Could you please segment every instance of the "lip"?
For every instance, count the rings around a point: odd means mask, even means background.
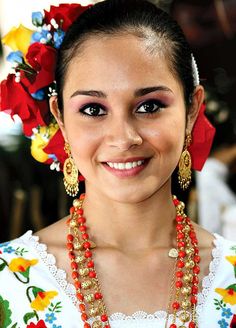
[[[102,161],[102,163],[108,163],[106,162],[117,163],[122,163],[133,162],[141,160],[141,161],[149,159],[150,158],[144,157],[134,157],[125,159],[123,158],[109,159],[105,161]]]
[[[135,177],[136,176],[145,169],[145,168],[148,164],[151,158],[137,157],[134,158],[124,159],[109,160],[106,162],[119,163],[124,163],[141,160],[144,160],[144,163],[141,165],[134,168],[121,170],[113,168],[112,168],[105,162],[103,162],[101,163],[104,168],[109,172],[115,176],[121,178]]]

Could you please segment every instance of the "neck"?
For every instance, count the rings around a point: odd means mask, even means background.
[[[174,229],[175,208],[173,203],[169,185],[165,189],[156,193],[147,199],[134,204],[120,203],[105,197],[89,190],[86,194],[83,206],[85,215],[89,229],[89,234],[91,238],[99,247],[112,247],[117,248],[123,251],[128,251],[159,247],[170,247],[172,244]]]

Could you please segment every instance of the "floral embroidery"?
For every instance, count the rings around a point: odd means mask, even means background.
[[[50,323],[54,323],[52,322],[56,320],[55,314],[53,313],[46,313],[46,317],[45,321]]]
[[[30,267],[37,264],[39,260],[35,259],[31,260],[27,260],[21,257],[12,259],[8,265],[8,263],[5,259],[0,257],[0,259],[2,262],[0,265],[0,271],[3,271],[7,266],[9,269],[15,276],[19,281],[25,284],[29,282],[29,277]]]
[[[58,295],[58,292],[53,290],[45,290],[36,286],[29,286],[30,278],[30,270],[32,266],[36,266],[38,263],[38,259],[33,258],[29,259],[23,258],[24,254],[29,252],[25,248],[19,247],[14,247],[14,244],[8,243],[0,244],[0,247],[4,256],[0,257],[0,274],[6,267],[19,282],[27,286],[25,296],[29,303],[29,308],[32,312],[22,313],[22,319],[24,320],[20,323],[19,321],[12,325],[12,310],[7,300],[4,300],[0,295],[0,328],[24,328],[22,327],[31,328],[63,328],[59,325],[58,315],[62,310],[61,301],[54,303],[50,302]],[[13,259],[12,254],[19,256]],[[25,325],[23,327],[22,322],[24,322]],[[22,301],[24,296],[22,295]],[[0,281],[4,281],[4,279]]]
[[[225,289],[221,288],[216,288],[215,291],[222,296],[223,301],[231,305],[235,305],[236,303],[236,284],[232,285],[231,285]]]
[[[236,328],[236,314],[234,314],[232,320],[230,324],[230,328]]]
[[[232,320],[230,324],[230,328],[236,328],[236,314],[234,314]]]
[[[219,320],[218,323],[220,326],[220,328],[227,328],[228,327],[228,323],[224,320],[226,319],[221,319],[223,320]]]
[[[42,320],[41,320],[36,324],[35,324],[31,322],[28,326],[27,324],[27,328],[47,328],[47,326],[46,326],[44,321]]]
[[[49,292],[41,291],[41,290],[37,292],[37,295],[35,299],[31,303],[31,307],[36,310],[39,311],[43,311],[49,306],[50,302],[51,299],[58,295],[58,293],[54,291],[47,291]]]
[[[236,256],[226,256],[226,259],[234,266],[236,266]]]
[[[225,309],[227,308],[223,308],[222,311],[222,317],[230,318],[233,314],[231,311],[231,309],[229,308]]]
[[[32,266],[38,263],[38,260],[36,259],[31,260],[27,260],[23,258],[16,258],[12,260],[11,261],[9,264],[9,269],[13,272],[25,273],[25,272],[29,270],[30,266]]]
[[[9,307],[9,303],[6,299],[5,301],[0,295],[0,326],[1,328],[5,328],[9,326],[12,322],[11,317],[12,313]]]
[[[37,259],[28,260],[21,257],[19,257],[11,260],[8,266],[10,271],[12,271],[18,280],[22,282],[23,283],[28,283],[29,281],[29,279],[30,267],[35,265],[39,262],[38,261]],[[7,265],[7,262],[5,262],[5,265]]]
[[[14,248],[11,246],[9,246],[3,249],[4,254],[5,253],[10,253],[8,254],[15,252]]]
[[[234,283],[225,288],[217,288],[216,287],[215,292],[222,296],[222,300],[214,299],[214,303],[217,311],[221,310],[221,318],[218,322],[219,327],[222,328],[236,328],[236,314],[232,312],[233,308],[227,307],[227,303],[228,304],[232,306],[236,305],[236,283]],[[236,257],[235,255],[231,255],[225,257],[226,260],[233,265],[234,275],[236,279]],[[236,253],[236,246],[229,248]]]
[[[226,256],[226,258],[234,267],[234,272],[236,278],[236,256]]]
[[[16,256],[20,256],[22,257],[25,253],[29,252],[23,248],[19,247],[15,248],[11,245],[10,244],[9,242],[5,242],[5,243],[0,244],[0,248],[1,248],[4,250],[2,252],[1,249],[0,250],[0,254],[6,253],[10,254],[14,253]]]

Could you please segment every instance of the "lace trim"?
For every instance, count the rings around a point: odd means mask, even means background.
[[[223,249],[223,242],[224,238],[215,233],[214,235],[215,239],[214,238],[213,243],[215,246],[212,250],[212,259],[210,263],[209,264],[209,271],[208,275],[203,278],[202,283],[202,289],[201,293],[198,293],[198,303],[196,309],[197,314],[198,318],[198,323],[201,323],[203,318],[202,313],[204,309],[205,304],[207,304],[207,300],[210,294],[210,291],[219,268],[220,268],[220,263],[222,259]]]
[[[64,291],[68,297],[72,300],[73,304],[76,305],[77,301],[77,299],[75,295],[76,294],[76,290],[73,284],[67,282],[67,275],[65,271],[59,268],[57,268],[56,263],[56,259],[54,255],[47,253],[47,246],[44,244],[39,242],[39,238],[38,236],[34,236],[32,235],[32,231],[27,231],[20,239],[25,243],[29,242],[31,246],[35,249],[41,259],[47,267],[50,272],[55,278],[55,279],[59,285]]]
[[[67,275],[65,271],[61,269],[56,267],[56,260],[54,255],[47,253],[47,246],[39,242],[39,236],[32,236],[32,231],[28,231],[19,239],[25,242],[29,242],[39,255],[41,259],[45,264],[59,285],[64,291],[67,296],[71,299],[74,305],[78,304],[77,303],[77,299],[75,295],[76,290],[73,284],[67,282]],[[198,297],[197,314],[199,319],[201,318],[201,314],[203,310],[210,292],[210,290],[218,270],[220,261],[222,257],[223,247],[223,237],[219,236],[218,234],[214,234],[215,238],[213,241],[214,246],[212,250],[212,260],[209,265],[209,271],[208,275],[203,278],[202,283],[202,292],[198,293]],[[167,315],[167,311],[159,310],[152,314],[147,313],[143,311],[138,311],[130,315],[126,315],[123,313],[118,312],[111,314],[109,318],[111,321],[122,320],[128,320],[149,319],[151,320],[156,319],[161,320],[165,320]]]

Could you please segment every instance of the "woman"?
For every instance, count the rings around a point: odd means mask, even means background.
[[[1,245],[1,279],[0,290],[4,327],[169,327],[234,327],[236,296],[234,269],[235,249],[231,243],[209,233],[190,221],[183,212],[184,205],[173,197],[171,191],[171,175],[180,160],[180,181],[184,188],[190,183],[189,171],[190,159],[188,150],[191,132],[204,99],[204,88],[196,83],[196,71],[189,47],[177,24],[166,14],[147,1],[107,0],[89,8],[70,27],[59,49],[56,71],[57,94],[51,88],[50,108],[63,134],[67,156],[64,166],[64,181],[67,192],[74,196],[77,192],[77,168],[85,179],[86,195],[74,201],[69,218],[62,219],[32,236],[30,232],[6,245]],[[67,239],[68,256],[64,246]],[[53,28],[59,27],[52,21]]]

